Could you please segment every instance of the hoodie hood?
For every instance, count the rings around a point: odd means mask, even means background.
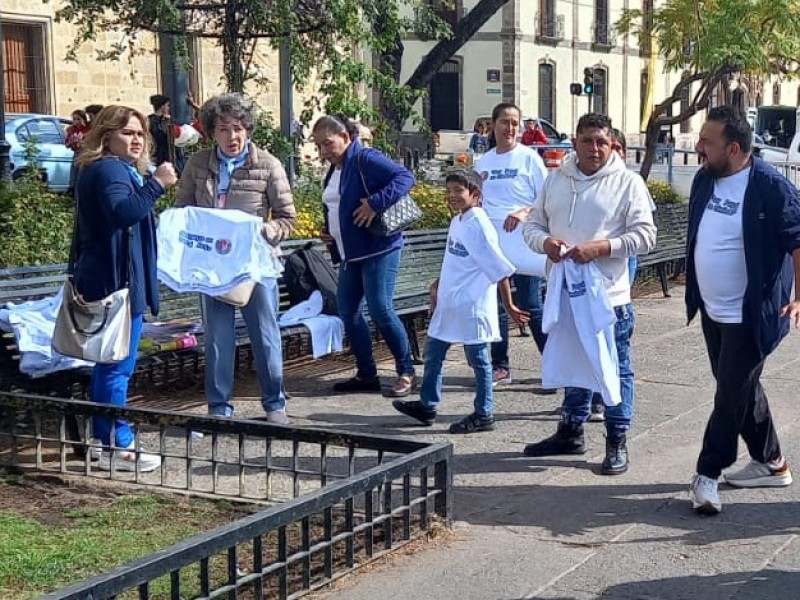
[[[578,196],[582,193],[598,183],[601,180],[627,170],[627,168],[625,164],[616,152],[612,152],[606,164],[592,175],[588,175],[582,172],[579,167],[577,152],[571,152],[564,160],[561,165],[559,170],[568,180],[572,194],[569,221],[570,225],[573,223]]]

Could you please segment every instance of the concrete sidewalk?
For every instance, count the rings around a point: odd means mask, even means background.
[[[604,425],[595,422],[586,426],[590,452],[585,457],[523,458],[523,444],[549,435],[555,430],[560,397],[536,395],[539,358],[531,338],[512,338],[513,384],[497,389],[496,400],[497,431],[458,437],[447,434],[447,425],[472,410],[471,374],[459,349],[452,349],[446,372],[446,391],[439,422],[432,428],[418,427],[392,410],[390,400],[375,395],[319,397],[326,381],[319,381],[320,390],[308,390],[309,380],[290,382],[290,415],[347,429],[452,441],[455,445],[455,518],[460,523],[452,541],[428,551],[398,557],[344,581],[319,596],[328,600],[368,600],[389,596],[394,600],[442,599],[481,600],[554,599],[565,600],[614,599],[627,600],[800,600],[800,483],[788,489],[738,490],[721,486],[723,514],[709,519],[692,513],[686,494],[712,402],[711,376],[699,326],[686,327],[682,288],[669,299],[657,297],[636,300],[637,322],[633,346],[636,381],[637,421],[629,439],[632,467],[623,477],[600,477],[598,468],[604,452]],[[800,413],[796,406],[800,336],[793,332],[767,364],[764,381],[787,455],[800,461]],[[383,364],[385,377],[392,377],[391,365]],[[244,402],[255,414],[261,406]]]

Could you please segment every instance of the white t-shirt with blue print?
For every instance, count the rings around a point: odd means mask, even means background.
[[[497,299],[497,283],[514,273],[514,267],[503,254],[498,244],[497,234],[482,207],[475,207],[453,218],[449,228],[447,246],[442,265],[438,289],[438,300],[428,328],[428,336],[451,343],[476,344],[500,340]]]

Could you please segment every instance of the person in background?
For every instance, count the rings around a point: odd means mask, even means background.
[[[322,158],[331,165],[325,178],[322,198],[325,224],[319,235],[330,251],[333,262],[339,264],[338,307],[356,362],[356,376],[334,384],[334,391],[339,393],[380,392],[381,386],[373,354],[371,333],[362,311],[365,299],[371,317],[394,356],[397,377],[390,392],[392,397],[405,397],[412,391],[415,383],[415,374],[408,336],[393,306],[394,294],[403,243],[402,232],[386,237],[373,235],[367,228],[379,212],[394,204],[410,191],[415,182],[414,176],[402,166],[394,162],[375,149],[365,149],[359,141],[356,124],[344,115],[326,115],[317,120],[312,129],[312,138]]]
[[[520,110],[515,104],[501,103],[493,108],[490,145],[495,145],[479,159],[476,169],[483,179],[482,206],[500,236],[511,235],[524,221],[537,201],[547,175],[547,171],[541,158],[535,151],[519,143],[517,139],[520,123]],[[547,337],[542,331],[542,277],[516,274],[513,277],[518,305],[531,315],[530,329],[538,350],[542,353]],[[500,341],[492,343],[491,352],[494,385],[510,383],[512,379],[510,370],[508,319],[502,307],[498,304],[499,311]],[[541,393],[555,393],[549,389]]]
[[[154,143],[153,154],[153,162],[156,166],[169,161],[174,150],[170,141],[174,139],[171,128],[170,99],[166,96],[159,94],[155,94],[150,97],[150,102],[154,111],[148,117],[151,135]]]
[[[77,174],[77,170],[75,164],[75,160],[83,147],[83,142],[90,129],[89,119],[85,111],[80,109],[75,111],[71,114],[72,124],[66,129],[65,136],[65,146],[73,151],[73,161],[71,166],[68,193],[74,196],[74,191]]]
[[[525,121],[525,129],[522,135],[521,142],[524,146],[542,145],[546,145],[550,142],[539,124],[535,119],[529,119]]]
[[[628,169],[613,148],[611,120],[607,116],[589,113],[579,118],[576,130],[575,149],[548,178],[541,195],[524,227],[524,239],[534,251],[544,252],[553,263],[568,259],[583,264],[594,261],[603,276],[607,295],[616,316],[614,334],[618,358],[621,404],[605,408],[606,452],[600,471],[605,475],[617,475],[628,471],[627,435],[634,415],[634,376],[631,358],[631,339],[634,329],[635,317],[630,297],[630,284],[627,271],[627,258],[638,252],[648,252],[655,246],[656,232],[648,199],[649,192],[642,178]],[[525,447],[524,454],[531,457],[585,454],[584,425],[590,415],[593,389],[566,387],[560,421],[555,435]],[[563,356],[563,361],[569,361],[571,356]]]
[[[201,106],[200,117],[204,128],[214,141],[214,146],[197,152],[191,156],[181,177],[175,206],[193,206],[241,211],[263,218],[262,235],[269,244],[276,247],[292,233],[296,223],[296,213],[291,189],[282,163],[267,151],[255,146],[250,139],[256,119],[254,104],[238,93],[227,93],[210,98]],[[282,424],[288,423],[284,388],[281,337],[278,323],[279,295],[277,279],[264,279],[257,284],[248,303],[240,309],[248,330],[261,389],[261,400],[267,421]],[[203,295],[203,306],[205,341],[205,389],[209,415],[232,418],[235,409],[231,402],[236,349],[235,307],[209,295]]]
[[[150,139],[145,116],[134,109],[122,106],[107,106],[94,118],[91,130],[84,140],[83,149],[76,161],[79,171],[77,182],[77,236],[73,254],[74,265],[73,280],[77,291],[88,302],[96,301],[127,286],[130,294],[131,320],[130,352],[128,358],[118,363],[94,364],[91,378],[90,395],[92,401],[122,407],[126,405],[128,384],[135,367],[144,314],[148,307],[153,315],[157,315],[159,308],[156,272],[156,238],[154,209],[155,201],[176,183],[176,172],[170,163],[161,164],[151,176],[147,176],[150,159]],[[160,457],[136,449],[133,430],[125,420],[117,419],[113,426],[115,439],[111,440],[112,422],[107,418],[98,417],[93,420],[93,434],[103,445],[98,466],[104,470],[111,470],[112,445],[119,449],[114,454],[114,467],[118,470],[133,471],[137,468],[144,473],[160,467]]]
[[[481,120],[477,124],[473,135],[470,141],[469,148],[473,153],[482,154],[488,150],[488,130],[489,128],[485,122]]]
[[[780,444],[775,423],[760,379],[766,360],[788,333],[791,325],[800,326],[800,202],[797,189],[773,166],[752,154],[752,130],[745,117],[730,105],[710,109],[695,148],[702,162],[691,187],[686,260],[686,308],[689,322],[699,313],[716,388],[713,410],[709,418],[689,493],[694,511],[714,516],[723,509],[718,492],[718,477],[737,460],[739,436],[745,443],[751,460],[745,467],[724,475],[725,482],[736,488],[781,487],[792,485],[792,474]]]
[[[449,226],[447,245],[440,276],[431,286],[431,317],[425,351],[425,365],[420,401],[393,401],[394,408],[427,426],[434,423],[441,400],[443,363],[452,343],[462,343],[468,362],[474,371],[476,392],[473,413],[449,427],[450,434],[494,431],[492,371],[488,343],[499,339],[497,300],[498,282],[507,313],[518,323],[527,321],[530,317],[513,304],[508,277],[516,270],[500,250],[497,232],[480,205],[482,181],[475,171],[456,170],[446,176],[446,192],[451,211],[456,213]]]
[[[91,125],[93,120],[99,113],[103,108],[103,106],[99,104],[92,104],[87,106],[86,106],[84,110],[87,115],[89,124]]]

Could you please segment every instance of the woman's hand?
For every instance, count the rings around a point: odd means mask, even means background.
[[[369,226],[377,214],[370,206],[366,198],[362,198],[360,207],[353,213],[355,225],[361,227],[369,227]]]
[[[153,175],[154,179],[165,189],[174,186],[178,180],[177,174],[173,165],[169,162],[164,162],[157,168]]]

